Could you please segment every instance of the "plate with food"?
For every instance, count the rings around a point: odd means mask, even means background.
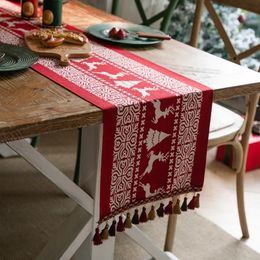
[[[38,59],[38,55],[33,52],[27,48],[19,46],[17,46],[9,44],[0,43],[0,70],[1,72],[10,71],[15,71],[28,68],[29,67],[33,65]]]
[[[55,57],[59,59],[61,65],[69,65],[69,58],[88,58],[91,54],[91,47],[86,36],[82,33],[74,31],[62,29],[48,29],[38,29],[30,31],[25,34],[25,41],[27,46],[33,51],[44,57]]]
[[[87,28],[87,33],[97,38],[107,41],[119,44],[134,45],[150,45],[159,43],[165,40],[170,40],[171,38],[170,36],[159,30],[149,27],[141,25],[113,22],[115,23],[104,23],[93,25]]]

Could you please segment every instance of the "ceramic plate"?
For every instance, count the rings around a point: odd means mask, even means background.
[[[161,42],[161,40],[144,38],[134,36],[135,33],[140,32],[154,33],[164,35],[162,31],[149,27],[141,25],[122,23],[102,23],[100,24],[94,25],[87,28],[87,32],[91,35],[97,38],[111,42],[116,43],[130,45],[150,45],[155,44]],[[129,36],[126,38],[121,40],[119,39],[109,38],[108,33],[109,35],[109,31],[114,27],[121,28],[129,32]]]
[[[34,64],[38,59],[38,55],[34,53],[27,48],[8,44],[4,44],[0,43],[0,53],[4,53],[4,55],[0,62],[0,70],[1,72],[8,71],[14,71],[27,68]]]

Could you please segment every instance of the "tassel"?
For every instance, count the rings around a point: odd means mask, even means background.
[[[101,237],[103,241],[104,240],[108,239],[109,235],[109,226],[107,222],[104,228],[101,233]]]
[[[134,215],[132,219],[132,223],[138,225],[139,224],[139,220],[138,209],[135,209],[135,211]]]
[[[95,230],[95,234],[93,238],[94,245],[98,245],[102,244],[102,240],[101,237],[98,226]]]
[[[123,221],[122,216],[119,216],[119,220],[117,224],[117,231],[119,232],[123,232],[125,230]]]
[[[199,208],[200,206],[200,194],[198,193],[195,198],[195,208]]]
[[[106,224],[102,231],[101,232],[101,236],[102,240],[104,240],[108,239],[108,230],[109,226],[107,222]]]
[[[177,215],[181,214],[180,204],[180,200],[178,198],[176,202],[176,203],[173,208],[174,215],[175,214],[179,214]]]
[[[127,228],[131,228],[132,226],[130,214],[128,211],[124,224],[124,227]]]
[[[187,211],[187,197],[184,197],[184,200],[181,207],[181,211]]]
[[[155,209],[153,205],[152,204],[150,212],[148,214],[148,219],[152,221],[153,220],[155,219]]]
[[[148,220],[146,210],[145,206],[144,208],[143,206],[139,221],[142,223],[149,221]]]
[[[162,203],[160,203],[160,205],[158,209],[156,210],[157,212],[158,217],[163,217],[164,215],[164,204]]]
[[[171,201],[169,201],[168,205],[165,207],[164,212],[166,215],[173,214],[173,205],[172,207],[173,202]]]
[[[194,195],[188,205],[188,209],[194,210],[195,208],[195,197]]]
[[[116,230],[116,220],[113,220],[111,227],[109,229],[109,235],[111,236],[115,236]]]

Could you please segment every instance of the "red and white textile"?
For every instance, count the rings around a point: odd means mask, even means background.
[[[130,208],[148,202],[190,192],[201,191],[203,184],[210,114],[212,102],[212,90],[200,84],[134,55],[125,50],[112,46],[105,45],[92,41],[91,45],[93,53],[90,58],[73,60],[69,66],[63,67],[59,66],[57,60],[49,58],[41,58],[32,68],[38,72],[102,109],[104,121],[100,197],[100,221],[104,220]],[[13,17],[15,6],[5,1],[0,2],[0,41],[13,44],[23,44],[23,36],[24,32],[35,28],[35,24]]]

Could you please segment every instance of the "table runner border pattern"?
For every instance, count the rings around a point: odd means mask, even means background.
[[[137,56],[133,54],[128,52],[126,56],[126,51],[114,46],[112,48],[109,44],[109,49],[103,48],[107,46],[106,44],[100,44],[93,41],[92,45],[95,50],[97,55],[109,62],[114,66],[119,66],[121,70],[123,66],[113,59],[114,62],[109,61],[109,53],[110,55],[114,54],[119,56],[119,61],[126,59],[131,60],[131,62],[125,62],[124,65],[126,64],[129,65],[132,61],[132,66],[136,67],[139,70],[133,72],[128,68],[127,72],[131,71],[136,77],[140,77],[144,76],[141,69],[134,65],[138,64],[143,67],[149,71],[153,70],[154,75],[157,75],[155,79],[159,81],[161,87],[165,88],[165,91],[169,93],[173,93],[178,96],[182,99],[183,106],[187,106],[187,104],[183,102],[184,99],[188,99],[192,96],[191,101],[199,95],[202,101],[205,97],[210,103],[210,99],[212,102],[212,90],[209,89],[201,84],[180,75],[172,72],[168,70]],[[100,223],[101,222],[121,213],[122,211],[126,211],[127,209],[135,207],[142,204],[159,200],[173,196],[187,193],[201,191],[203,183],[200,187],[192,187],[192,176],[190,172],[188,181],[191,186],[185,187],[178,187],[178,191],[169,191],[162,194],[157,194],[152,197],[141,200],[135,201],[131,201],[131,204],[127,204],[124,206],[118,207],[118,205],[112,208],[113,212],[100,219]],[[64,87],[70,90],[74,93],[85,99],[90,102],[98,106],[98,102],[94,102],[89,94],[84,93],[82,89],[76,85],[69,87],[64,85],[67,79],[61,78],[57,80],[52,79],[55,75],[53,71],[49,70],[47,65],[47,68],[50,72],[49,78],[60,84]],[[43,67],[42,63],[51,62],[51,59],[45,58],[40,60],[37,64],[32,67],[35,70],[39,72],[45,72],[42,74],[46,74],[46,67]],[[144,98],[140,98],[140,99],[133,95],[133,100],[126,100],[128,106],[136,103],[138,100],[140,103],[140,111],[144,109],[145,106],[143,102],[148,101]],[[177,85],[183,87],[183,93],[176,93],[182,89],[178,88],[177,87],[176,91],[169,89],[170,84],[169,81],[174,81],[174,83],[178,82]],[[118,108],[117,117],[120,117],[120,113],[129,108],[121,108],[121,103]],[[73,62],[69,69],[77,67],[77,62]],[[194,152],[191,169],[192,169],[196,153]],[[180,127],[178,131],[179,136],[184,129]],[[175,173],[173,173],[169,176],[176,179]],[[182,118],[185,127],[185,118],[180,116],[179,120]],[[201,121],[197,124],[197,128],[200,128]],[[150,83],[156,87],[155,83],[152,80]],[[206,117],[210,116],[210,111],[208,111]],[[175,165],[178,158],[175,155]],[[101,82],[100,78],[96,78],[98,82]],[[197,109],[200,113],[201,106]],[[149,69],[147,68],[146,64],[149,64]],[[195,85],[195,87],[190,86],[189,84]],[[198,141],[195,136],[195,143]],[[145,80],[150,81],[149,77]],[[180,143],[179,139],[176,146]],[[180,155],[184,152],[179,151]],[[103,55],[102,57],[101,53],[103,51],[104,51]],[[13,35],[18,36],[14,32]],[[70,84],[74,84],[70,80]],[[158,74],[161,78],[158,79]],[[187,81],[184,84],[183,80]],[[174,180],[171,184],[174,185]],[[160,72],[156,71],[158,68]],[[184,113],[182,109],[179,110]],[[19,36],[20,39],[23,36]],[[132,182],[134,179],[132,176]],[[115,106],[117,104],[113,103]],[[34,26],[34,24],[30,24]],[[182,96],[178,95],[182,94]]]
[[[140,205],[144,203],[151,202],[156,200],[170,197],[174,195],[176,195],[176,193],[172,192],[169,191],[163,195],[159,194],[151,199],[152,198],[144,199],[146,200],[141,200],[138,202],[131,202],[131,206],[132,208],[138,205]],[[123,207],[121,207],[117,210],[112,211],[115,213],[108,215],[107,216],[107,217],[99,221],[101,222],[108,219],[121,212],[126,210],[126,209],[130,207],[127,205]],[[196,192],[201,190],[201,188],[196,188],[192,187],[194,188],[184,189],[183,188],[182,194],[183,194],[191,192]],[[201,92],[194,92],[194,94],[199,94],[203,92]],[[51,61],[51,60],[52,59],[48,60]],[[39,66],[37,65],[36,65],[34,66]],[[45,66],[44,69],[46,69]],[[89,101],[89,96],[88,99]],[[47,64],[48,66],[48,63]],[[39,71],[39,68],[38,69]]]

